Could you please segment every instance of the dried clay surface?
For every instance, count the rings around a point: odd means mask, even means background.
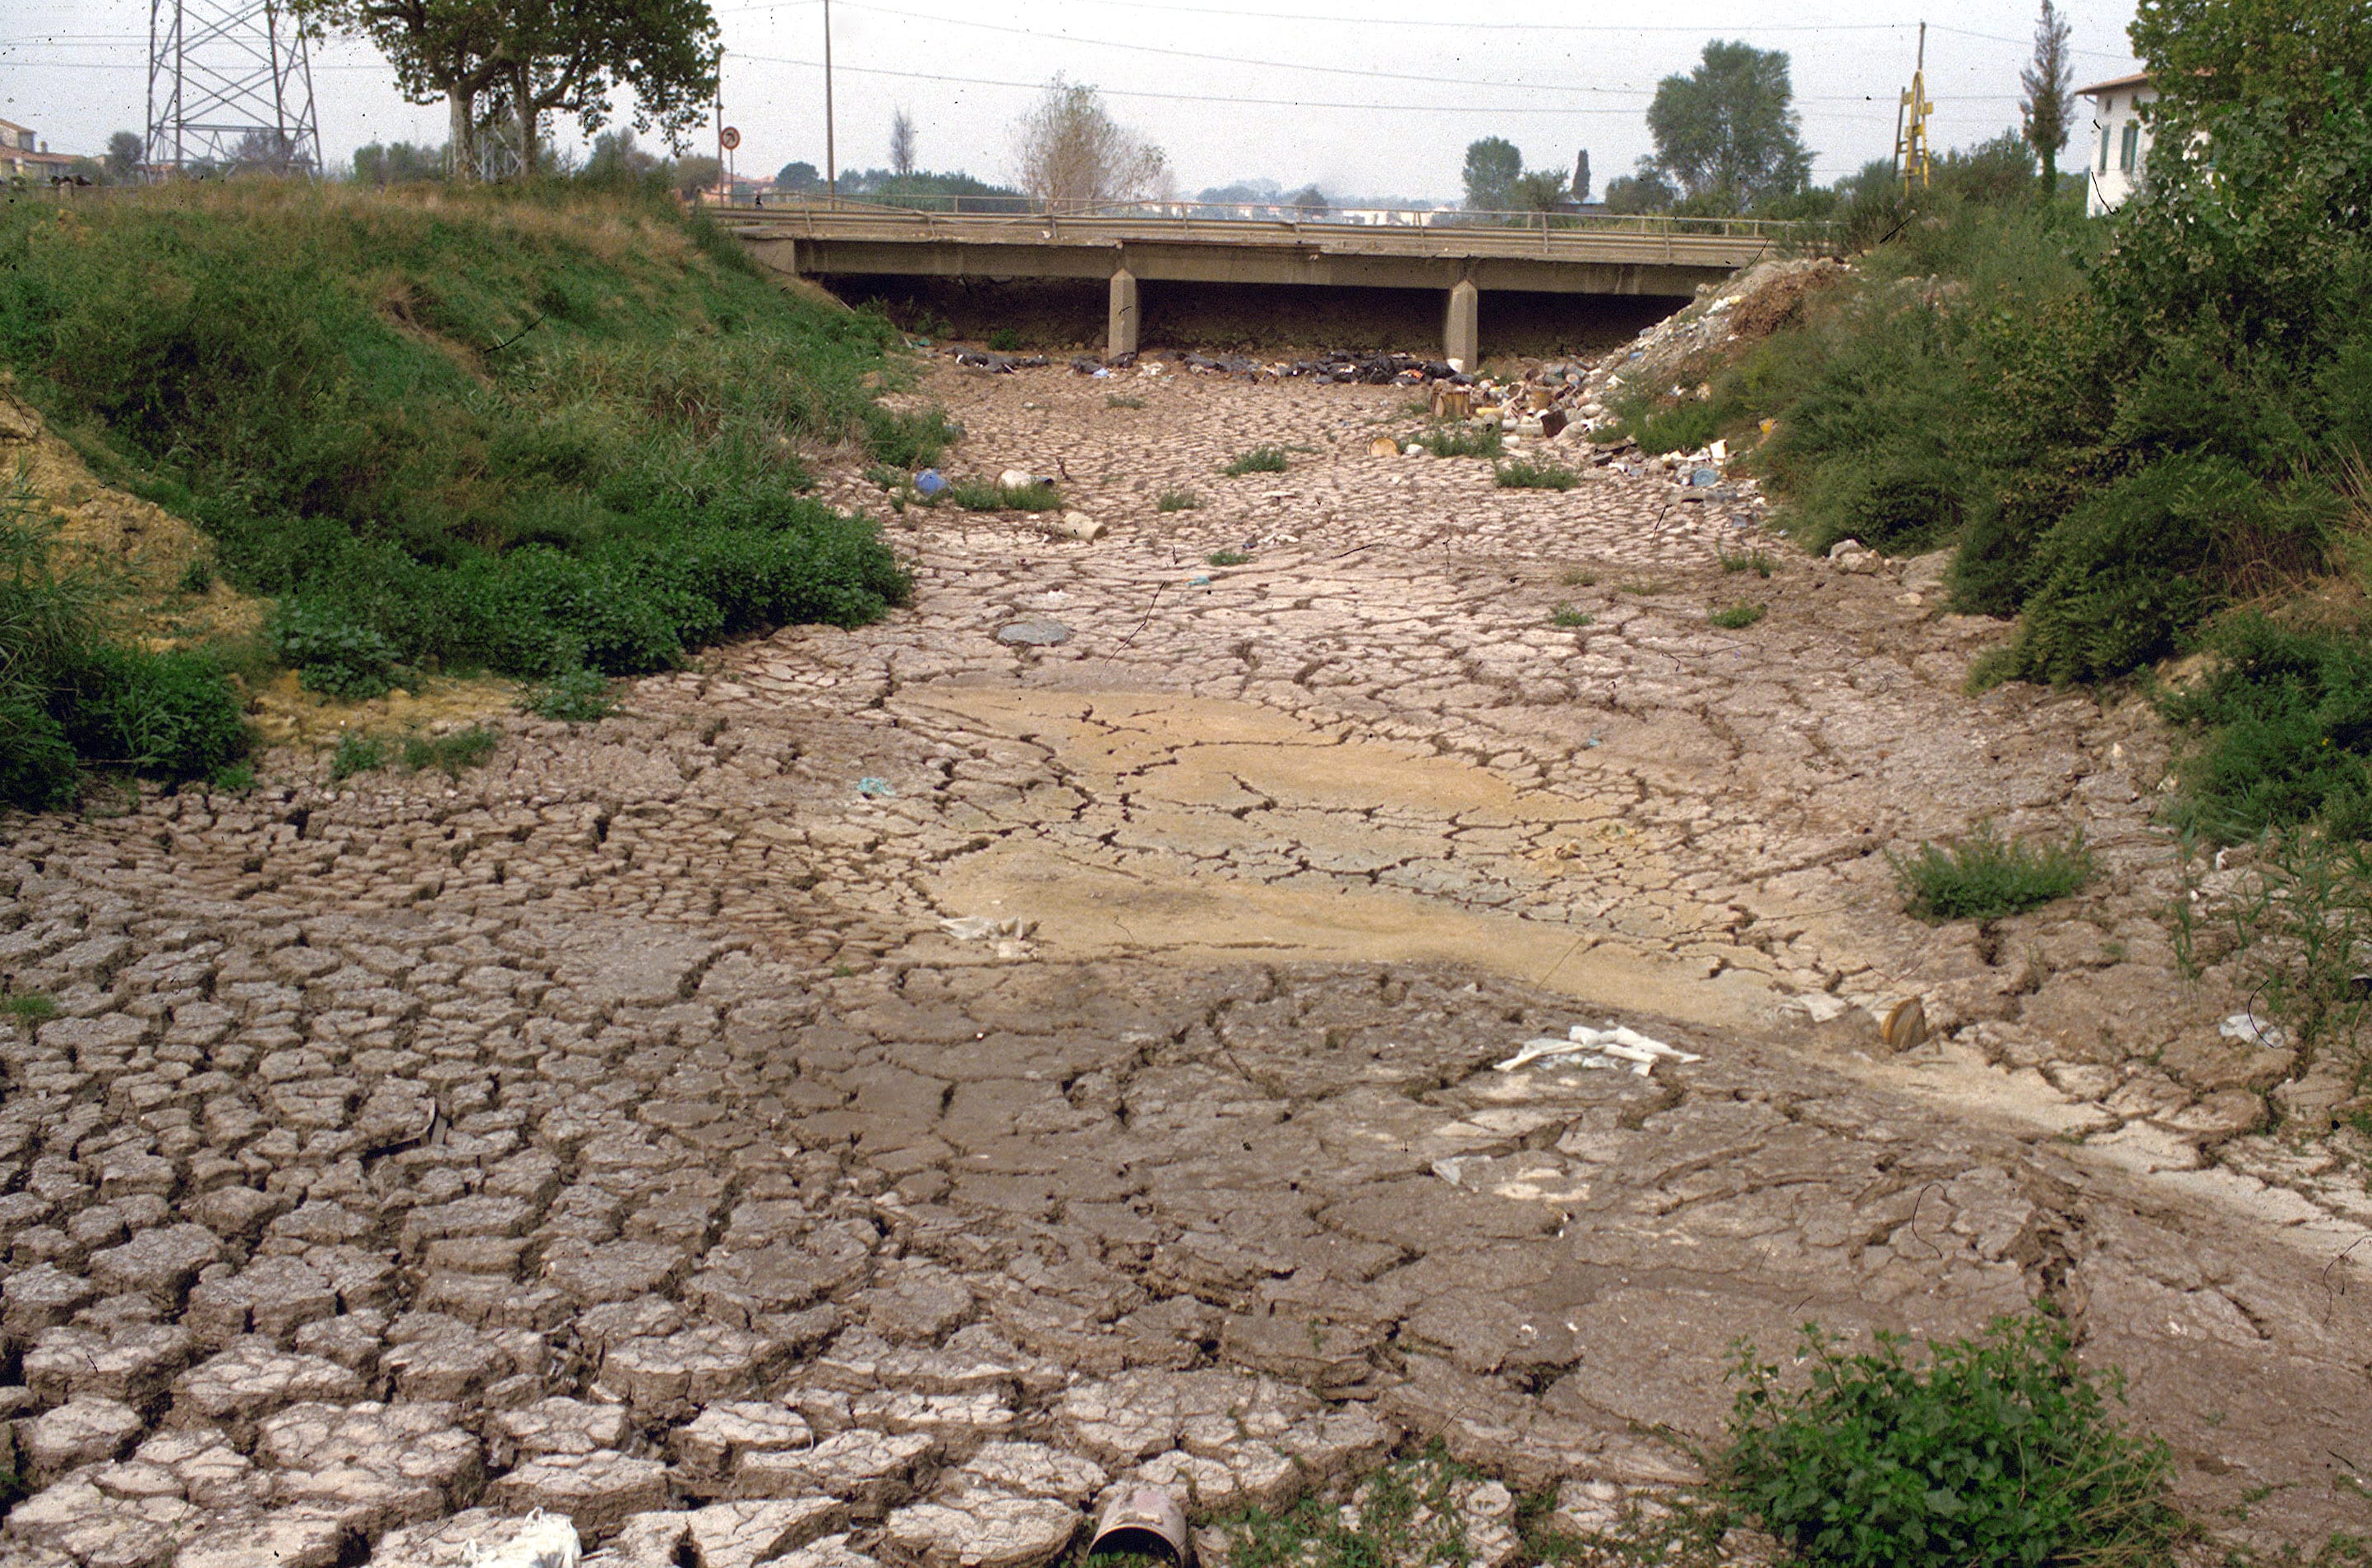
[[[2181,886],[2153,818],[2167,743],[2143,709],[2022,687],[1963,695],[1969,662],[2006,629],[1943,614],[1920,573],[1811,562],[1665,480],[1591,470],[1571,492],[1494,490],[1486,462],[1369,454],[1415,424],[1400,390],[1052,371],[928,383],[970,429],[959,464],[1058,474],[1088,542],[1014,516],[908,508],[890,530],[918,571],[916,604],[864,631],[790,630],[630,688],[623,714],[579,728],[515,718],[485,769],[330,780],[322,756],[275,752],[255,793],[145,795],[122,814],[0,822],[0,976],[60,1012],[0,1025],[0,1349],[22,1498],[0,1527],[0,1565],[459,1564],[531,1509],[569,1516],[606,1565],[1038,1565],[1076,1543],[1097,1500],[1131,1480],[1169,1487],[1201,1518],[1323,1491],[1432,1438],[1483,1472],[1482,1516],[1543,1488],[1585,1512],[1684,1481],[1723,1422],[1731,1342],[1781,1350],[1801,1323],[1960,1334],[2048,1294],[2177,1452],[2184,1503],[2234,1539],[2269,1547],[2369,1525],[2372,1204],[2343,1144],[2278,1141],[2261,1130],[2285,1057],[2216,1034],[2232,998],[2180,982],[2158,914]],[[2015,833],[2085,830],[2101,870],[2076,900],[1980,931],[1905,919],[1881,852],[1991,819]],[[1612,1022],[1696,1059],[1499,1069],[1525,1040]],[[1915,996],[1929,1039],[1891,1051],[1874,1021]],[[1288,449],[1285,472],[1220,478],[1227,459],[1260,443]],[[1749,597],[1770,613],[1740,633],[1713,628],[1707,608]],[[844,476],[832,498],[879,509],[882,496]],[[1023,620],[1068,635],[1000,642]],[[1773,575],[1723,570],[1761,547]]]

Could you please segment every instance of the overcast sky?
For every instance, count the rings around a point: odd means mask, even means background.
[[[1651,148],[1643,113],[1659,77],[1689,68],[1709,38],[1739,39],[1786,52],[1816,179],[1824,183],[1890,151],[1898,95],[1913,67],[1918,14],[1878,0],[1683,0],[1643,8],[1637,25],[1608,20],[1612,9],[1552,3],[1485,10],[1415,0],[831,0],[838,159],[843,168],[885,164],[890,115],[901,105],[915,116],[921,164],[998,180],[1011,176],[1013,124],[1055,73],[1101,87],[1115,116],[1166,149],[1185,192],[1250,177],[1320,185],[1331,193],[1454,198],[1466,144],[1496,134],[1516,142],[1530,168],[1566,168],[1587,147],[1598,188]],[[0,11],[0,117],[35,127],[55,150],[98,152],[113,131],[143,123],[147,9],[141,0],[10,0]],[[743,132],[739,169],[769,173],[792,158],[824,163],[823,0],[723,0],[726,118]],[[2036,6],[2025,0],[1963,0],[1928,18],[1927,76],[1939,148],[1978,140],[2017,122],[2017,71],[2029,56]],[[442,110],[404,103],[381,60],[365,45],[333,41],[312,60],[323,144],[334,160],[370,140],[443,141]],[[2134,69],[2124,34],[2132,0],[2067,0],[2078,86]]]

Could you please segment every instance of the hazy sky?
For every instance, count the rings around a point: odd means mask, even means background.
[[[1643,112],[1660,76],[1689,68],[1708,38],[1732,38],[1786,51],[1816,178],[1824,182],[1889,153],[1898,96],[1913,65],[1918,14],[1874,0],[1685,0],[1643,8],[1635,24],[1612,19],[1613,8],[1555,3],[1469,11],[1422,0],[831,0],[838,159],[843,168],[885,164],[890,120],[898,106],[914,114],[921,163],[1000,180],[1012,172],[1012,124],[1055,73],[1100,87],[1116,116],[1166,149],[1186,192],[1246,177],[1320,184],[1332,193],[1455,197],[1465,145],[1491,134],[1515,141],[1530,167],[1567,168],[1586,146],[1598,187],[1651,148]],[[0,11],[0,118],[34,126],[56,150],[99,151],[110,132],[143,122],[147,8],[137,0],[10,0]],[[738,168],[769,173],[793,158],[823,164],[822,0],[723,0],[726,116],[744,133]],[[2017,70],[2029,56],[2036,6],[2025,0],[1965,0],[1928,18],[1927,76],[1938,147],[1976,141],[2017,122]],[[406,104],[368,47],[339,41],[316,51],[313,64],[322,140],[333,159],[371,140],[443,141],[442,110]],[[2124,34],[2132,0],[2065,0],[2079,85],[2134,69]]]

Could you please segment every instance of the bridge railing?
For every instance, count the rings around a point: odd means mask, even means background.
[[[1326,238],[1434,234],[1470,249],[1513,250],[1501,242],[1536,236],[1545,254],[1565,235],[1655,240],[1702,238],[1757,241],[1774,253],[1831,249],[1835,226],[1823,223],[1739,217],[1564,212],[1482,212],[1447,208],[1384,207],[1311,211],[1267,203],[1136,203],[1052,207],[1025,197],[920,196],[872,201],[853,197],[778,196],[709,204],[716,212],[791,223],[820,235],[822,228],[928,226],[933,218],[955,219],[940,233],[993,230],[1000,218],[1012,227],[1035,226],[1043,238],[1130,231],[1171,233],[1180,237],[1250,238],[1255,229]]]

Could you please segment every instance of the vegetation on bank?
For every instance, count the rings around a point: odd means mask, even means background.
[[[848,440],[903,470],[933,460],[951,433],[936,414],[895,414],[878,403],[896,337],[886,322],[786,296],[716,230],[655,192],[556,185],[510,192],[444,189],[382,192],[256,181],[63,208],[26,202],[0,215],[0,355],[23,396],[108,479],[194,520],[213,538],[218,568],[240,590],[276,598],[270,650],[323,693],[366,698],[424,671],[490,671],[546,679],[657,670],[718,637],[794,621],[862,624],[907,597],[910,582],[869,522],[837,515],[810,498],[806,453]],[[83,759],[122,762],[140,750],[92,735]],[[11,787],[20,804],[55,797]]]

